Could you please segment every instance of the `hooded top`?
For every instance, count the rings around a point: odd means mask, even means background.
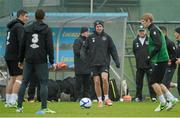
[[[21,20],[17,19],[15,19],[13,20],[7,24],[7,29],[8,27],[7,33],[6,44],[5,59],[8,60],[18,60],[18,53],[20,42],[21,42],[23,38],[24,30],[23,26],[24,24]]]
[[[47,57],[49,57],[49,61],[51,65],[52,64],[54,63],[54,52],[53,45],[52,34],[51,30],[48,26],[48,25],[41,21],[36,21],[31,23],[26,26],[25,27],[25,33],[22,44],[21,43],[20,53],[19,58],[20,56],[20,62],[23,62],[24,58],[26,59],[26,62],[34,64],[47,63]]]
[[[113,59],[116,65],[116,66],[120,66],[119,57],[114,43],[112,39],[108,34],[103,31],[101,34],[99,34],[96,32],[95,32],[88,37],[85,47],[88,49],[89,59],[88,57],[89,65],[89,66],[93,67],[94,66],[104,66],[109,68],[110,64],[110,60],[111,60],[110,56],[112,56]]]

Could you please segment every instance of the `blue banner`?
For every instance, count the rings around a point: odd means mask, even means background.
[[[54,51],[55,62],[57,62],[56,58],[57,56],[57,48],[58,50],[58,62],[65,62],[68,66],[69,67],[74,67],[74,62],[73,45],[74,41],[78,36],[79,38],[80,32],[80,27],[66,27],[62,29],[60,28],[52,28],[53,37]],[[5,53],[6,39],[6,34],[7,28],[5,27],[0,27],[0,57],[3,57]],[[59,47],[57,47],[57,43],[59,43]],[[94,28],[90,28],[91,32],[93,29]]]
[[[7,29],[6,27],[0,27],[0,57],[4,57],[6,44],[6,35],[7,31],[6,33]]]
[[[62,29],[59,42],[60,46],[59,44],[59,59],[58,59],[60,62],[63,61],[71,68],[74,67],[74,61],[73,46],[74,41],[78,36],[79,38],[80,33],[80,29],[82,28],[79,27],[66,27]],[[90,28],[90,33],[93,29],[94,28]]]
[[[73,46],[74,41],[78,36],[79,38],[80,32],[80,28],[78,27],[67,27],[63,28],[60,36],[59,45],[60,43],[59,50],[59,59],[60,63],[61,61],[65,62],[68,66],[69,68],[73,68],[74,66],[74,61]]]

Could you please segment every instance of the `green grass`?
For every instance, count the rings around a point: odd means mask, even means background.
[[[40,103],[24,103],[24,109],[23,113],[16,113],[14,108],[4,108],[4,103],[0,102],[0,117],[179,117],[180,115],[180,106],[178,103],[171,111],[167,111],[165,110],[161,112],[157,112],[159,113],[153,111],[158,105],[158,103],[145,102],[139,103],[133,102],[129,103],[121,102],[114,102],[112,107],[105,106],[102,108],[97,108],[97,103],[93,103],[92,107],[89,109],[83,109],[79,107],[79,103],[77,102],[56,102],[50,103],[48,104],[51,109],[56,111],[57,112],[56,114],[52,114],[36,115],[35,112],[39,109],[40,105]]]

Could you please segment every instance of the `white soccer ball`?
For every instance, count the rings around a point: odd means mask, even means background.
[[[80,101],[80,107],[83,108],[90,108],[92,105],[92,103],[90,99],[88,98],[82,98]]]

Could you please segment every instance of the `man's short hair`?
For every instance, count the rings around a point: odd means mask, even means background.
[[[167,28],[164,26],[159,26],[159,27],[163,32],[167,32]]]
[[[175,29],[175,33],[176,31],[179,35],[180,33],[180,27],[179,27]]]
[[[17,18],[21,16],[20,15],[24,16],[24,15],[28,13],[28,12],[22,9],[21,9],[17,11]]]
[[[82,27],[80,30],[80,32],[81,34],[85,32],[88,32],[89,31],[88,27]]]
[[[43,20],[45,15],[45,12],[41,9],[37,9],[35,13],[35,16],[36,20]]]
[[[96,25],[102,25],[104,28],[104,21],[100,20],[96,20],[94,23],[94,27],[96,27]]]
[[[154,18],[153,19],[153,14],[151,13],[145,13],[141,18],[141,20],[145,20],[146,21],[150,20],[152,22]]]

